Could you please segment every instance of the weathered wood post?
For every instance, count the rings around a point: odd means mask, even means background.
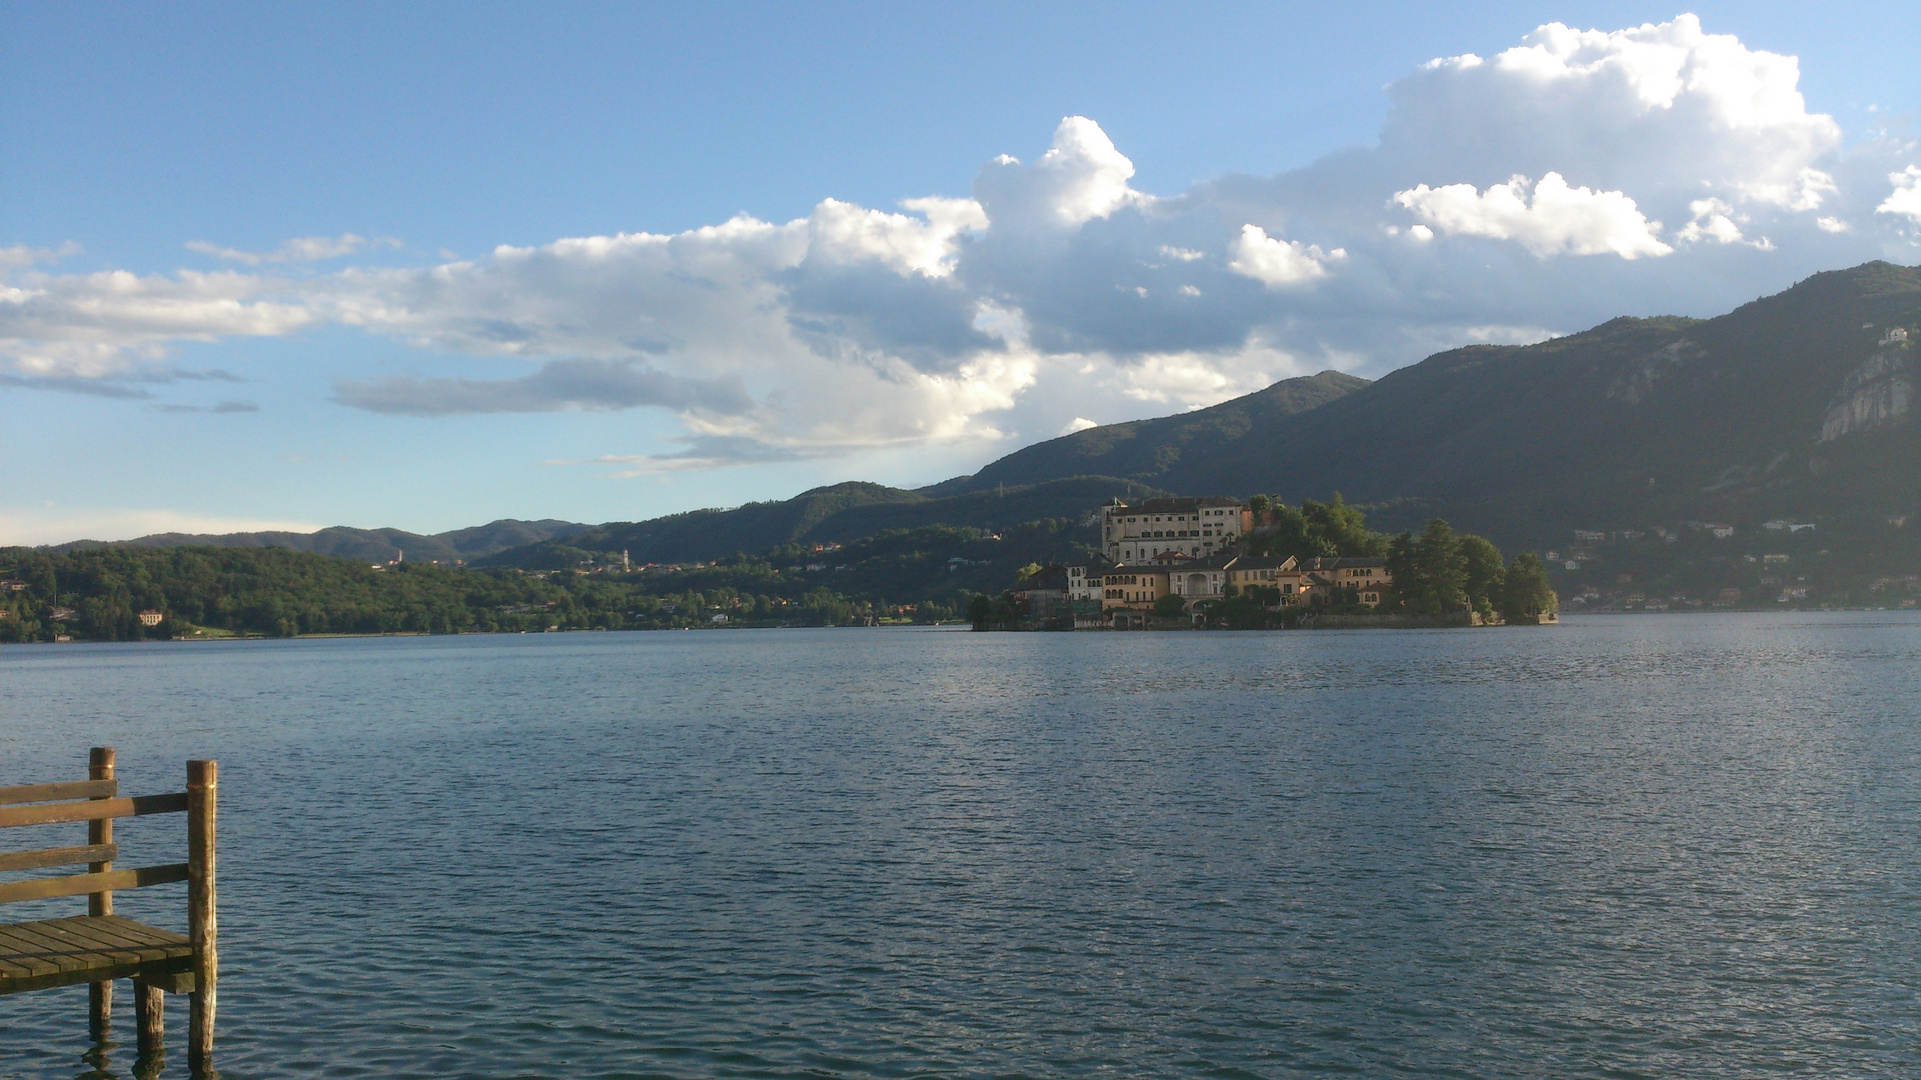
[[[193,949],[194,990],[191,995],[188,1058],[189,1071],[196,1076],[211,1072],[217,993],[216,843],[217,762],[209,760],[192,760],[187,763],[188,778],[189,876],[189,936]]]
[[[90,983],[90,1034],[95,1041],[104,1041],[109,1037],[114,983],[110,981]],[[115,779],[115,750],[111,747],[95,747],[90,750],[89,779],[93,781],[107,781]],[[113,843],[113,819],[106,818],[90,822],[88,826],[88,841],[90,845],[104,845]],[[98,917],[113,914],[112,891],[101,891],[89,894],[89,915]],[[97,873],[111,871],[112,861],[89,863],[89,871]],[[94,796],[95,800],[110,796]]]
[[[164,1006],[165,994],[161,988],[136,980],[133,985],[135,1011],[137,1031],[137,1058],[144,1062],[150,1061],[164,1052]]]

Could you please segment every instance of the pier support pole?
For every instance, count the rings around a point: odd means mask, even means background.
[[[90,1035],[96,1041],[104,1041],[109,1037],[114,983],[110,981],[90,983]],[[110,747],[93,747],[90,752],[89,779],[95,781],[115,779],[115,750]],[[91,821],[88,826],[88,843],[95,845],[113,843],[113,819]],[[89,915],[98,917],[113,914],[112,894],[109,890],[89,894]],[[106,872],[112,869],[111,861],[89,864],[90,872]]]
[[[189,936],[192,944],[195,986],[191,996],[188,1056],[189,1072],[196,1077],[212,1073],[217,989],[216,846],[217,763],[208,759],[188,761],[189,891]]]
[[[134,1002],[137,1030],[137,1057],[144,1061],[164,1053],[164,1009],[165,993],[158,987],[137,981],[133,984]]]

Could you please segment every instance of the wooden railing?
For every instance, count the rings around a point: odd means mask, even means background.
[[[186,792],[128,798],[119,796],[113,748],[91,751],[88,780],[0,787],[0,829],[86,822],[89,841],[84,845],[0,852],[0,871],[13,872],[85,865],[86,871],[0,882],[0,903],[87,895],[89,919],[0,925],[0,992],[78,982],[90,973],[109,975],[90,982],[90,1023],[96,1038],[104,1039],[110,1025],[113,977],[133,978],[142,1055],[159,1052],[164,992],[190,992],[189,1068],[197,1075],[211,1070],[217,979],[216,847],[217,765],[214,761],[188,761]],[[187,816],[188,861],[129,869],[113,868],[120,851],[113,834],[117,819],[183,812]],[[114,891],[187,881],[189,933],[184,941],[176,934],[113,918]],[[164,962],[144,964],[124,957],[161,954],[116,945],[117,933],[182,943],[166,948]],[[28,945],[49,942],[79,942],[52,964]],[[190,943],[191,957],[179,956]]]

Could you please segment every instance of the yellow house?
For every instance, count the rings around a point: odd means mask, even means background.
[[[1103,578],[1102,611],[1120,608],[1150,610],[1155,602],[1170,591],[1170,578],[1168,569],[1148,566],[1120,565],[1108,569]]]
[[[1279,596],[1282,605],[1297,602],[1298,588],[1302,575],[1293,556],[1283,558],[1263,557],[1244,557],[1234,560],[1227,568],[1228,584],[1244,595],[1254,589],[1272,589]]]
[[[1301,566],[1306,576],[1302,583],[1302,591],[1312,596],[1312,603],[1337,603],[1347,593],[1351,593],[1356,601],[1370,608],[1378,606],[1393,583],[1383,558],[1314,558]]]

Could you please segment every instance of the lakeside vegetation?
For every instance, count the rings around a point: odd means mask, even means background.
[[[843,546],[785,545],[757,555],[742,554],[710,562],[634,568],[535,572],[404,563],[375,567],[363,561],[273,548],[105,546],[65,550],[1,548],[0,642],[151,639],[324,634],[447,633],[606,629],[671,629],[701,626],[816,626],[957,621],[974,593],[1036,558],[1060,559],[1079,551],[1084,530],[1054,518],[993,534],[970,528],[933,527],[891,531]],[[142,625],[142,611],[159,613],[157,625]]]

